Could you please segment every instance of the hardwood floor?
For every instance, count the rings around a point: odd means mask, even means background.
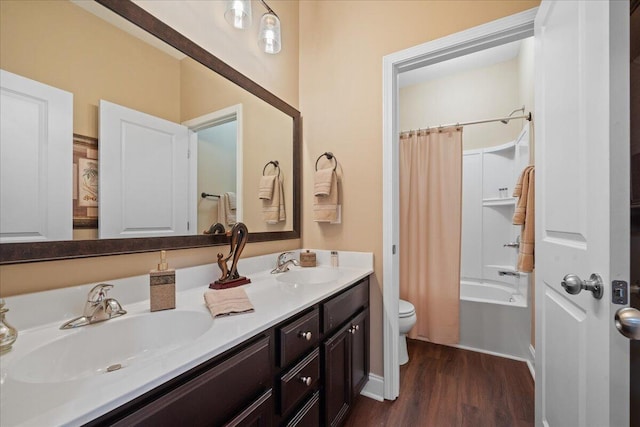
[[[526,363],[480,353],[414,340],[408,340],[409,363],[401,367],[400,397],[394,401],[380,402],[359,396],[344,426],[352,427],[371,426],[383,426],[484,427],[522,427],[534,425],[534,384]]]

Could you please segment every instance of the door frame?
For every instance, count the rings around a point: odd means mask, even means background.
[[[399,118],[398,93],[398,75],[403,72],[423,67],[514,41],[534,36],[534,21],[537,11],[537,7],[519,13],[388,55],[383,58],[383,252],[383,351],[384,399],[393,400],[399,396],[398,342],[399,338],[398,319],[399,284],[399,261],[397,248],[399,247],[399,173],[398,152]]]
[[[182,125],[187,126],[192,133],[190,137],[190,179],[189,190],[192,195],[197,194],[197,131],[220,125],[235,120],[236,124],[236,216],[238,221],[242,221],[243,217],[243,111],[242,104],[237,104],[182,122]],[[197,197],[190,201],[190,211],[193,215],[196,225],[197,223],[197,205],[199,198]]]

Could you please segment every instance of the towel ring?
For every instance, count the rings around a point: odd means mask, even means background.
[[[277,160],[273,160],[275,161],[270,161],[264,166],[262,174],[264,177],[266,169],[270,165],[272,165],[277,169],[278,173],[278,177],[280,177],[280,172],[279,161]]]
[[[338,164],[337,159],[331,152],[325,152],[317,158],[315,165],[315,169],[317,172],[318,168],[318,164],[319,160],[323,157],[325,157],[329,160],[334,160],[334,167],[333,169],[335,172]]]

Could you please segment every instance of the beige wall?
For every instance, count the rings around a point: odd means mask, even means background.
[[[157,49],[150,48],[146,43],[116,28],[86,11],[68,2],[43,0],[37,1],[0,1],[0,68],[70,92],[74,94],[74,133],[96,138],[98,134],[98,100],[103,99],[176,122],[180,120],[180,62]]]
[[[404,131],[421,128],[432,125],[471,121],[506,116],[515,109],[520,107],[519,64],[517,58],[490,66],[462,72],[442,78],[405,87],[400,90],[399,104],[400,114],[400,129]],[[503,144],[515,139],[522,129],[522,120],[513,120],[506,125],[498,122],[465,126],[463,133],[463,146],[465,150],[487,147]]]
[[[375,273],[372,281],[371,300],[372,311],[371,366],[373,374],[382,374],[382,126],[382,57],[388,54],[537,6],[538,1],[301,1],[300,7],[300,108],[304,116],[303,183],[303,246],[326,249],[374,251]],[[313,164],[318,154],[332,150],[341,163],[344,171],[344,192],[343,223],[339,225],[315,224],[311,217]]]

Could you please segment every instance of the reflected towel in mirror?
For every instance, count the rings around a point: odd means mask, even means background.
[[[269,224],[275,224],[286,219],[284,195],[284,188],[283,181],[278,177],[276,176],[273,194],[270,200],[263,199],[262,202],[263,203],[262,210],[264,221]]]

